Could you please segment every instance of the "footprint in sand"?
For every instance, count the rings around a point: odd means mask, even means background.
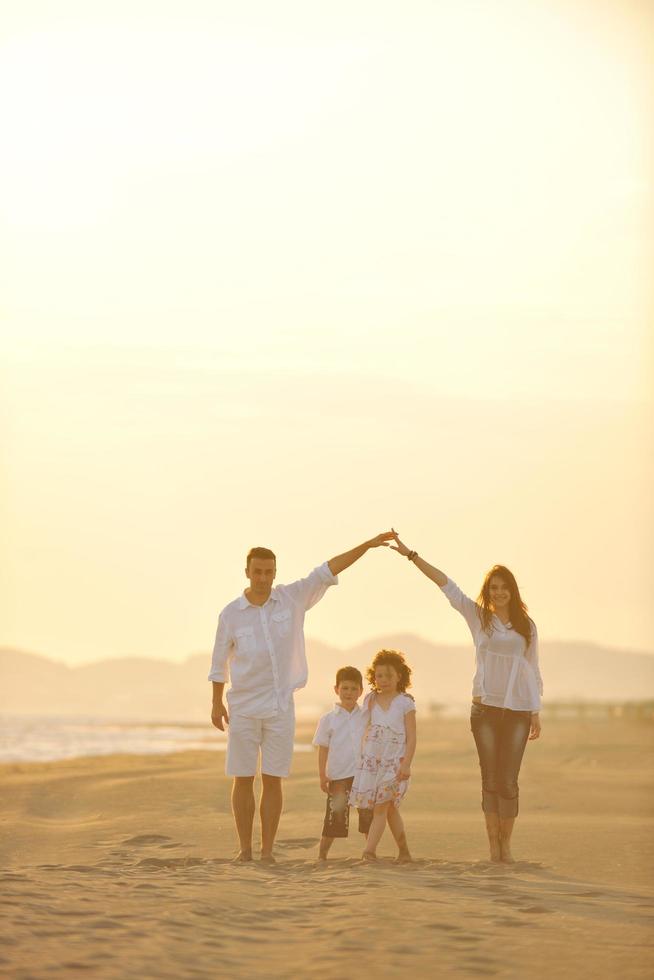
[[[49,914],[58,916],[79,918],[80,917],[93,917],[101,915],[101,910],[61,909],[50,909]]]
[[[293,839],[278,840],[274,846],[284,848],[302,848],[306,849],[316,847],[319,843],[319,838],[295,838]]]
[[[504,918],[498,918],[494,920],[494,925],[502,927],[504,926],[509,927],[522,927],[527,926],[530,924],[524,920]]]
[[[173,869],[191,867],[202,865],[206,863],[203,858],[196,858],[189,857],[185,858],[145,858],[138,862],[138,867],[144,868],[163,869]]]
[[[171,838],[165,835],[151,834],[142,834],[123,840],[122,843],[128,845],[138,846],[156,844],[162,845],[171,841]]]
[[[519,896],[502,894],[492,899],[493,903],[509,906],[520,910],[524,903],[524,899]]]
[[[88,928],[105,930],[112,929],[120,929],[124,928],[123,924],[110,918],[103,918],[86,924]]]

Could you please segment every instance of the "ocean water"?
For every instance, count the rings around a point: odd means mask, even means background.
[[[206,724],[175,724],[114,722],[89,718],[75,718],[32,716],[5,716],[0,718],[0,763],[48,761],[115,754],[163,754],[189,750],[226,751],[226,735]],[[304,744],[295,744],[295,752],[313,751],[312,746]]]

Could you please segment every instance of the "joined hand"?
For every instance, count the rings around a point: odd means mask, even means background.
[[[395,541],[397,545],[390,545],[391,549],[397,551],[401,556],[406,557],[411,553],[409,548],[400,540],[397,532],[393,528],[391,535]]]
[[[381,546],[387,547],[389,540],[395,537],[393,530],[376,535],[376,536],[367,542],[368,547],[373,548]]]

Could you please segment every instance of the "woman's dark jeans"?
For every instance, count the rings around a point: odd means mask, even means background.
[[[497,813],[501,819],[517,817],[519,795],[518,776],[531,725],[531,715],[529,711],[515,711],[473,702],[471,709],[471,728],[477,748],[482,780],[482,808],[485,813]]]

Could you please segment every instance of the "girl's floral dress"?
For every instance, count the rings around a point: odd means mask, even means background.
[[[386,711],[378,704],[375,692],[370,692],[363,702],[363,710],[369,713],[368,724],[363,738],[362,749],[349,797],[349,804],[360,809],[372,809],[377,805],[391,801],[397,808],[406,793],[410,780],[398,780],[399,763],[404,754],[406,743],[405,714],[416,709],[415,700],[407,694],[397,693]]]

